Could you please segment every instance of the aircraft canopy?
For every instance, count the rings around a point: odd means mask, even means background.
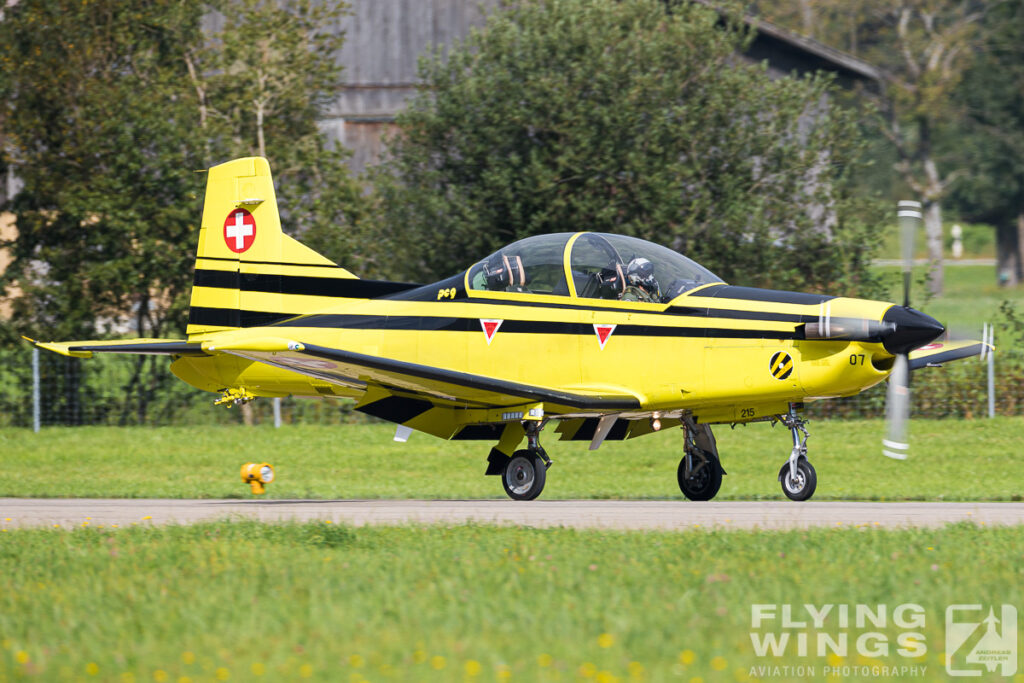
[[[700,265],[675,251],[657,244],[636,238],[603,233],[581,232],[533,236],[514,243],[492,254],[470,268],[467,277],[470,290],[524,292],[585,298],[617,299],[628,297],[631,286],[643,282],[645,291],[650,293],[650,301],[658,303],[666,302],[694,288],[723,281]]]

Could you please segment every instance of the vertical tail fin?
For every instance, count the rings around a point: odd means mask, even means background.
[[[261,156],[233,160],[209,169],[197,255],[196,268],[187,331],[189,335],[264,324],[326,307],[331,302],[316,294],[320,288],[309,283],[356,278],[353,274],[282,232],[269,163]]]

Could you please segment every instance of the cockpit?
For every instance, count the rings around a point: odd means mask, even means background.
[[[533,236],[514,243],[492,254],[469,269],[467,280],[469,290],[527,293],[649,303],[665,303],[690,290],[707,284],[722,282],[720,278],[693,261],[670,249],[641,239],[611,234],[584,232]]]

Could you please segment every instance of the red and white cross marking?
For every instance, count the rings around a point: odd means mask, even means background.
[[[616,326],[615,324],[594,324],[593,326],[599,342],[600,348],[603,350],[607,342]]]
[[[255,241],[256,229],[255,220],[248,210],[240,208],[231,211],[225,221],[224,228],[224,236],[225,242],[229,249],[236,253],[242,253],[249,249]]]
[[[481,319],[480,322],[486,338],[487,344],[490,345],[492,340],[494,337],[503,320],[499,319]]]

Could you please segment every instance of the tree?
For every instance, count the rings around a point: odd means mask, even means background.
[[[15,213],[18,237],[10,246],[14,260],[3,277],[6,285],[16,282],[22,293],[15,301],[15,326],[54,336],[106,333],[119,326],[129,313],[140,336],[158,336],[177,326],[188,284],[189,254],[186,245],[195,221],[193,198],[201,192],[202,179],[193,172],[202,158],[193,139],[185,133],[194,123],[194,103],[187,101],[175,81],[183,43],[199,33],[197,4],[177,1],[148,3],[146,14],[141,17],[119,2],[108,0],[72,4],[49,0],[8,6],[0,26],[0,58],[3,64],[1,126],[5,134],[5,152],[25,186],[8,207]]]
[[[366,201],[360,185],[352,178],[346,165],[348,150],[330,145],[317,125],[342,88],[342,69],[336,58],[345,36],[335,28],[348,10],[347,3],[310,0],[216,0],[209,5],[216,10],[215,29],[208,32],[206,41],[185,54],[189,77],[199,103],[199,124],[203,136],[226,158],[250,155],[266,156],[271,160],[281,206],[283,228],[340,262],[351,262],[363,246],[357,234],[359,219],[366,213]]]
[[[194,105],[183,98],[175,80],[183,44],[199,33],[197,4],[179,0],[147,2],[142,12],[112,0],[76,3],[47,0],[8,6],[0,25],[1,92],[0,127],[4,132],[4,152],[25,186],[5,207],[15,214],[17,236],[8,247],[13,257],[1,284],[14,294],[11,331],[58,338],[107,334],[132,326],[139,336],[161,336],[180,326],[191,267],[189,243],[195,223],[194,198],[201,193],[201,178],[192,172],[201,158],[186,131],[194,119]],[[143,420],[148,402],[164,381],[147,359],[140,356],[125,387],[124,421],[134,412]]]
[[[930,268],[929,285],[933,295],[941,294],[943,286],[943,237],[941,204],[951,191],[955,182],[965,174],[964,156],[957,150],[943,149],[942,138],[950,136],[960,117],[957,95],[964,73],[971,65],[980,22],[984,14],[985,3],[952,0],[868,0],[855,5],[839,0],[805,0],[800,4],[806,11],[797,19],[779,0],[759,0],[758,6],[769,17],[797,30],[810,28],[815,38],[858,55],[882,69],[885,86],[879,99],[882,116],[877,129],[887,138],[897,155],[895,168],[906,187],[922,200]]]
[[[824,288],[865,286],[867,257],[873,245],[845,189],[859,143],[852,116],[827,104],[828,81],[818,78],[768,80],[763,67],[742,64],[735,54],[749,37],[740,23],[696,3],[667,4],[653,0],[532,0],[492,14],[485,27],[443,56],[438,52],[420,62],[424,91],[397,119],[400,132],[390,145],[391,157],[376,178],[383,210],[381,235],[389,240],[399,274],[418,280],[441,277],[512,240],[538,233],[583,230],[616,232],[661,242],[698,260],[730,281],[773,286]]]
[[[952,98],[971,57],[971,44],[981,12],[973,11],[970,4],[957,0],[904,0],[893,7],[886,16],[895,27],[895,44],[903,61],[889,73],[885,105],[887,117],[882,130],[894,145],[899,157],[897,168],[906,183],[922,200],[926,238],[931,267],[928,285],[933,296],[943,292],[943,236],[941,206],[953,183],[964,171],[963,167],[942,171],[937,155],[936,138],[943,133],[942,128],[956,118],[948,113]]]
[[[237,155],[266,153],[278,172],[284,225],[291,231],[316,233],[344,222],[349,205],[362,197],[344,166],[344,152],[330,149],[315,123],[335,93],[339,77],[334,51],[342,37],[327,35],[343,4],[326,9],[309,0],[224,0],[213,5],[195,0],[88,0],[81,2],[41,0],[8,6],[0,23],[0,120],[6,161],[14,166],[25,187],[6,207],[16,215],[17,238],[7,245],[14,258],[0,283],[15,300],[10,332],[62,339],[132,332],[138,336],[177,336],[184,331],[205,178],[198,171]],[[145,406],[167,374],[141,357],[125,393],[135,392],[140,421],[145,419]],[[213,9],[223,11],[225,29],[206,36],[201,28],[202,17]]]
[[[963,80],[956,96],[965,104],[966,114],[956,142],[964,152],[965,166],[969,171],[955,189],[952,199],[959,210],[970,219],[996,225],[999,280],[1002,285],[1017,285],[1024,282],[1024,51],[1020,39],[1024,32],[1024,3],[1019,1],[999,2],[990,8],[984,20],[979,54]]]

